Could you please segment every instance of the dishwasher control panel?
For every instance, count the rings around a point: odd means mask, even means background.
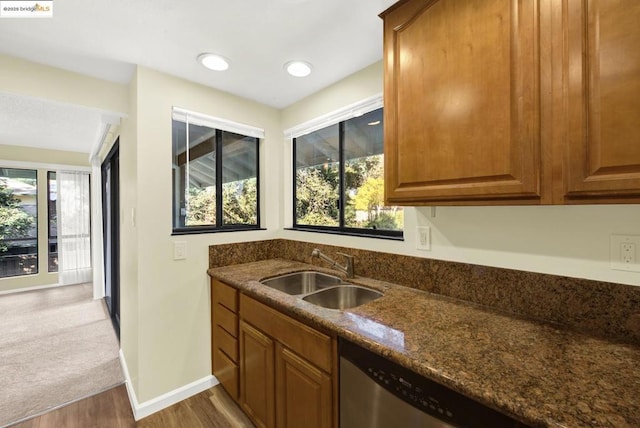
[[[423,388],[415,384],[413,379],[409,379],[393,371],[388,371],[375,367],[368,367],[366,372],[371,376],[380,384],[388,390],[390,389],[401,398],[428,413],[449,421],[455,421],[453,410],[449,408],[437,398],[428,394]]]

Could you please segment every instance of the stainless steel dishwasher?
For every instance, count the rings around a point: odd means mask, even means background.
[[[498,412],[413,372],[374,353],[352,343],[341,339],[339,343],[340,361],[340,428],[415,428],[506,427],[525,427],[516,421]]]

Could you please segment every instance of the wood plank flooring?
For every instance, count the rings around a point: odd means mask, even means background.
[[[121,385],[115,388],[71,404],[40,416],[12,426],[12,428],[167,428],[221,428],[254,427],[245,415],[219,385],[202,392],[163,410],[136,422],[133,416],[125,386]]]

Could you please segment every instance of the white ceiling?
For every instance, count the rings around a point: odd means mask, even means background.
[[[55,0],[52,18],[28,19],[2,19],[0,27],[0,53],[9,55],[121,83],[128,83],[137,64],[222,90],[278,108],[287,106],[381,59],[382,55],[382,21],[377,15],[396,0],[93,0]],[[95,141],[85,141],[87,137],[95,138],[95,112],[35,99],[26,99],[4,94],[0,100],[0,143],[88,152]],[[213,52],[229,58],[231,65],[229,71],[217,72],[204,69],[195,59],[201,52]],[[306,78],[296,78],[288,75],[282,66],[295,58],[313,64],[313,74]]]
[[[89,153],[92,147],[99,137],[99,133],[103,131],[102,114],[98,111],[79,106],[67,105],[46,100],[5,93],[0,93],[0,144],[23,146]]]

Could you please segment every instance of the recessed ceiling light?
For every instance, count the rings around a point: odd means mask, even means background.
[[[312,68],[310,63],[303,61],[291,61],[285,64],[285,68],[289,74],[295,77],[304,77],[308,76],[311,72]]]
[[[212,70],[217,71],[223,71],[229,69],[229,61],[225,58],[219,55],[214,54],[210,53],[202,53],[197,57],[199,62],[205,67]]]

